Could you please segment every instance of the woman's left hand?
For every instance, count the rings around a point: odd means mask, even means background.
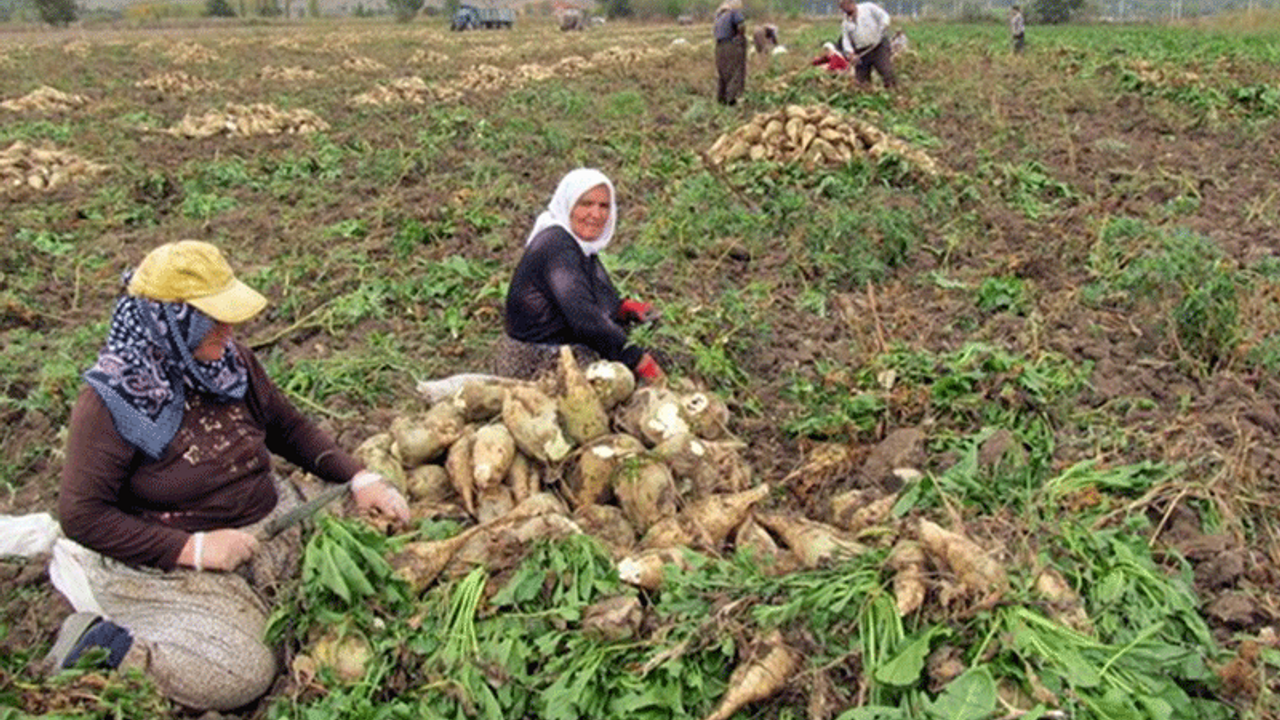
[[[375,510],[393,519],[401,524],[407,524],[410,520],[408,504],[404,497],[392,484],[379,474],[366,470],[357,474],[352,481],[352,491],[357,507],[362,510]]]
[[[650,322],[656,320],[660,315],[659,311],[655,308],[653,304],[630,299],[626,299],[621,302],[617,315],[620,320],[636,322]]]

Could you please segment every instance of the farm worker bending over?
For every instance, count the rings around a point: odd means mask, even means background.
[[[813,60],[810,64],[815,66],[824,65],[832,72],[842,72],[847,71],[850,66],[848,62],[843,55],[838,51],[833,43],[829,42],[823,44],[824,53]]]
[[[745,33],[745,18],[742,11],[742,0],[724,0],[718,8],[713,24],[713,32],[716,42],[715,58],[717,73],[717,101],[726,105],[734,105],[745,89],[747,49]]]
[[[890,42],[891,54],[896,57],[904,53],[909,52],[909,40],[903,30],[899,29],[894,34]]]
[[[772,54],[773,50],[779,45],[778,32],[777,26],[772,24],[763,24],[753,32],[752,39],[755,50],[758,55],[767,55]]]
[[[503,376],[532,379],[556,367],[560,345],[572,345],[580,364],[599,358],[623,362],[641,379],[652,382],[663,377],[663,371],[648,351],[629,343],[624,323],[650,321],[658,315],[651,304],[620,298],[598,256],[612,240],[616,218],[616,198],[612,182],[597,169],[578,168],[563,177],[545,211],[536,220],[510,284],[505,307],[505,333],[497,349],[496,372]]]
[[[85,565],[90,587],[105,616],[80,611],[67,618],[47,660],[56,667],[69,667],[89,647],[105,647],[112,667],[136,667],[148,673],[165,696],[192,709],[230,710],[247,704],[267,692],[277,672],[274,652],[263,642],[274,587],[296,570],[301,548],[297,527],[261,541],[254,533],[270,519],[299,504],[298,491],[271,470],[272,452],[331,483],[350,482],[357,506],[408,521],[407,503],[395,488],[338,447],[329,436],[301,415],[269,378],[252,351],[232,338],[234,327],[258,314],[268,301],[237,278],[218,248],[204,242],[182,241],[154,248],[125,279],[127,291],[116,303],[105,345],[89,371],[71,415],[58,509],[64,534],[88,549]]]
[[[892,67],[892,51],[886,34],[890,23],[890,17],[884,9],[872,2],[859,3],[854,0],[840,0],[840,8],[847,14],[842,23],[842,50],[854,65],[855,79],[864,85],[870,81],[873,66],[881,77],[886,88],[892,88],[896,82]]]

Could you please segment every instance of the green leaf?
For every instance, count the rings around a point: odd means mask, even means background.
[[[335,544],[330,550],[333,561],[345,581],[348,588],[352,594],[362,597],[374,594],[375,590],[364,573],[344,547]]]
[[[948,684],[942,694],[928,705],[927,711],[929,715],[940,720],[978,720],[988,716],[995,711],[997,702],[996,684],[987,667],[980,666],[968,670]]]
[[[1133,703],[1128,694],[1118,688],[1113,688],[1100,697],[1093,697],[1082,694],[1082,698],[1097,715],[1108,720],[1147,720],[1144,715]]]
[[[1100,670],[1084,658],[1081,654],[1071,647],[1063,645],[1051,650],[1052,658],[1062,670],[1068,682],[1076,688],[1089,688],[1098,686],[1101,682]]]
[[[1094,596],[1099,603],[1111,603],[1119,601],[1123,596],[1126,585],[1124,573],[1118,569],[1112,571],[1102,578],[1097,584],[1094,591]]]
[[[897,655],[875,669],[874,676],[878,682],[905,688],[915,683],[920,679],[926,658],[930,650],[930,643],[935,636],[947,632],[942,626],[933,626],[923,632],[904,646]]]
[[[895,707],[867,705],[852,709],[838,716],[835,720],[906,720],[910,717],[905,710]]]
[[[1146,714],[1153,720],[1171,720],[1174,716],[1174,709],[1172,705],[1161,698],[1147,695],[1138,695],[1135,699],[1140,707],[1145,710]]]
[[[344,601],[349,603],[351,599],[351,592],[334,560],[332,553],[334,546],[328,545],[324,547],[317,547],[319,576],[322,585],[327,588]]]
[[[919,503],[922,497],[925,485],[925,482],[908,483],[899,493],[899,497],[895,502],[890,512],[890,516],[896,519],[902,517]]]
[[[578,694],[569,685],[569,675],[561,675],[553,684],[545,689],[542,694],[542,700],[545,706],[541,715],[548,720],[576,720],[580,717],[577,711],[578,703]]]
[[[478,683],[473,689],[475,695],[477,695],[480,704],[483,710],[483,716],[488,720],[504,720],[505,715],[500,703],[490,687],[484,683]]]
[[[355,537],[353,546],[358,552],[362,560],[362,565],[378,579],[386,579],[392,575],[392,569],[385,557],[359,539]]]
[[[511,580],[490,599],[490,604],[496,608],[511,606],[518,606],[537,598],[544,584],[546,572],[540,568],[522,565]]]

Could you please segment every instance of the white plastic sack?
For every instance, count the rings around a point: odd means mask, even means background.
[[[104,614],[92,592],[84,565],[95,555],[91,551],[62,536],[60,526],[49,513],[34,513],[22,516],[0,515],[0,555],[32,557],[45,553],[53,553],[48,569],[52,584],[76,610]]]
[[[440,379],[419,381],[416,386],[416,391],[430,404],[435,404],[454,395],[470,382],[482,383],[517,384],[519,382],[509,378],[487,374],[473,373],[463,373]]]
[[[61,535],[59,524],[49,513],[34,513],[21,516],[0,515],[0,555],[30,557],[50,552],[56,539]]]
[[[48,569],[52,584],[63,595],[76,611],[93,613],[105,616],[91,589],[85,565],[96,558],[93,552],[74,542],[65,538],[58,538],[53,547],[53,557]]]

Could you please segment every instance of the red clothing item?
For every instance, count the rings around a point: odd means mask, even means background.
[[[249,370],[249,389],[242,401],[221,404],[188,389],[182,423],[161,457],[153,461],[117,433],[111,414],[96,392],[85,385],[72,412],[57,512],[65,535],[84,546],[126,563],[171,570],[191,533],[222,528],[242,527],[264,518],[278,502],[272,478],[272,452],[329,482],[345,482],[363,468],[360,462],[340,449],[327,434],[302,415],[270,380],[251,350],[239,344],[235,346]]]
[[[824,55],[814,59],[811,64],[815,66],[822,65],[826,65],[829,70],[836,72],[846,70],[850,67],[849,62],[841,55],[837,53]]]

